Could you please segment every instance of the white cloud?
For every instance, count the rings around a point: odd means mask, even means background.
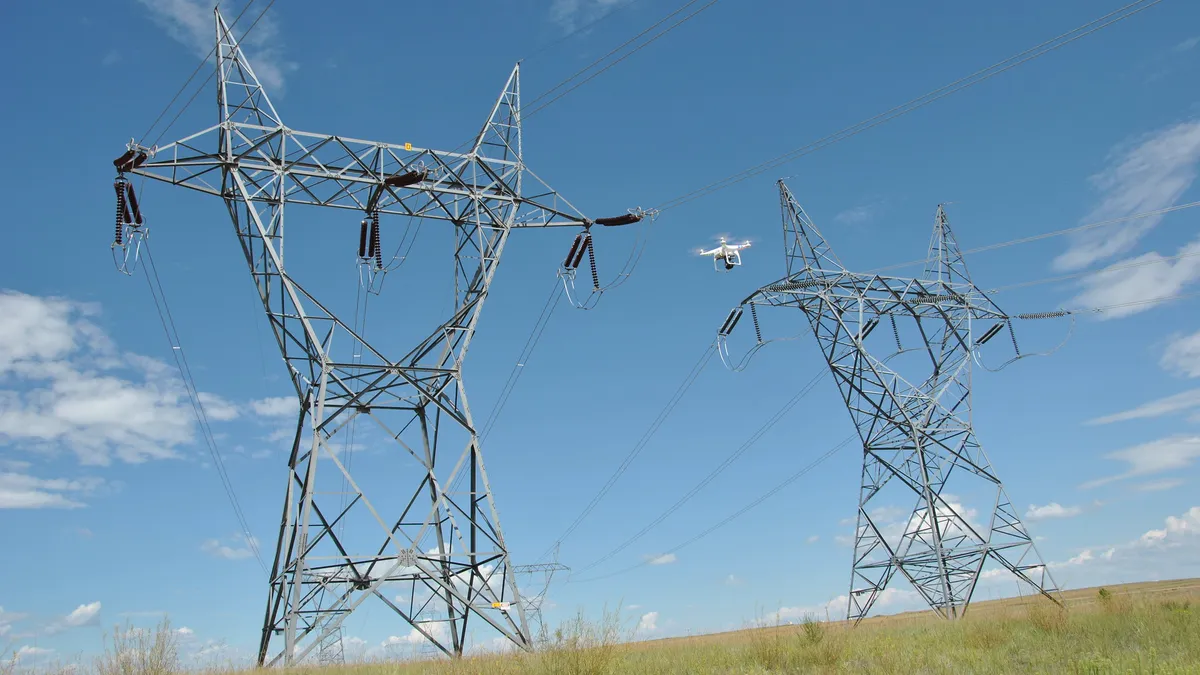
[[[1085,564],[1093,559],[1094,555],[1090,549],[1085,549],[1080,553],[1064,562],[1053,562],[1047,563],[1047,567],[1056,568],[1076,566]]]
[[[1164,479],[1155,481],[1151,481],[1137,485],[1135,489],[1140,491],[1147,492],[1166,491],[1183,485],[1186,482],[1182,479]]]
[[[662,555],[650,556],[648,562],[652,565],[660,565],[673,563],[677,561],[676,555],[672,553]]]
[[[811,544],[815,543],[820,540],[819,539],[819,535],[812,535],[806,539],[806,543]]]
[[[864,224],[870,221],[874,216],[876,212],[876,207],[869,205],[862,205],[845,210],[840,212],[834,216],[834,220],[840,223],[851,226]]]
[[[67,615],[58,618],[49,623],[45,629],[46,633],[52,635],[74,628],[98,625],[101,608],[101,601],[81,605]]]
[[[235,419],[239,416],[239,411],[237,407],[230,402],[217,395],[205,392],[199,392],[198,398],[200,403],[203,407],[207,419],[211,421],[229,421]]]
[[[1081,485],[1081,489],[1088,489],[1131,477],[1150,475],[1188,467],[1194,459],[1200,457],[1200,436],[1172,436],[1107,454],[1105,458],[1127,462],[1130,466],[1127,472],[1087,482]]]
[[[248,540],[244,535],[235,535],[236,542],[232,545],[223,544],[219,539],[209,539],[202,544],[201,550],[216,557],[232,560],[248,558],[254,555],[253,549],[250,544],[257,546],[257,540],[253,538]]]
[[[1189,335],[1181,336],[1173,336],[1160,361],[1160,365],[1166,370],[1190,377],[1200,377],[1200,330]]]
[[[726,585],[733,586],[740,586],[744,584],[744,581],[740,578],[732,574],[727,576],[724,582]]]
[[[1178,294],[1186,287],[1200,279],[1200,238],[1181,247],[1175,255],[1188,257],[1153,263],[1148,262],[1163,260],[1164,256],[1156,252],[1149,252],[1133,258],[1119,261],[1100,271],[1084,278],[1079,285],[1084,289],[1070,302],[1079,307],[1105,307],[1129,303],[1142,303],[1109,309],[1097,316],[1102,320],[1126,317],[1158,307],[1161,303],[1149,301]]]
[[[188,627],[184,626],[176,630],[177,633],[182,636],[187,637],[194,635],[194,630]]]
[[[1200,388],[1198,388],[1152,401],[1126,411],[1089,420],[1086,424],[1091,425],[1100,425],[1123,421],[1158,417],[1200,407]]]
[[[1197,164],[1200,160],[1200,121],[1180,123],[1145,135],[1113,151],[1108,168],[1090,178],[1102,194],[1100,204],[1083,220],[1093,222],[1123,217],[1139,212],[1157,210],[1173,205],[1189,188],[1197,176]],[[1127,251],[1147,232],[1161,222],[1163,216],[1153,216],[1090,230],[1076,235],[1067,250],[1054,261],[1055,267],[1062,270],[1078,270]]]
[[[98,478],[70,479],[41,479],[30,475],[8,472],[0,472],[0,509],[80,508],[86,505],[73,497],[91,494],[103,484],[103,480]]]
[[[35,659],[41,656],[47,655],[53,652],[53,649],[39,647],[27,645],[24,645],[17,649],[13,656],[14,660],[18,662],[23,662]]]
[[[114,458],[131,463],[179,456],[175,448],[193,439],[192,410],[180,380],[164,362],[138,355],[119,352],[104,333],[86,318],[97,311],[94,307],[57,298],[44,298],[11,291],[0,291],[0,396],[0,442],[47,452],[63,449],[73,453],[85,465],[109,465]]]
[[[1077,506],[1065,507],[1055,502],[1052,502],[1044,506],[1037,506],[1031,504],[1025,515],[1026,520],[1033,521],[1056,518],[1067,518],[1076,516],[1082,513],[1082,508]]]
[[[652,633],[658,631],[657,622],[659,614],[657,611],[651,611],[642,615],[636,628],[636,633]]]
[[[294,397],[270,397],[253,401],[249,404],[257,415],[267,417],[295,417],[299,411],[298,400]],[[284,430],[289,437],[294,433],[294,430]]]
[[[121,59],[121,55],[119,51],[114,49],[110,49],[101,60],[101,64],[104,66],[110,66],[118,63]]]
[[[267,90],[268,96],[283,90],[285,73],[296,70],[297,64],[284,59],[278,24],[270,12],[265,13],[246,38],[242,36],[261,10],[251,7],[232,29],[256,75]],[[152,19],[174,39],[188,48],[198,58],[204,58],[214,48],[216,31],[211,1],[206,0],[139,0],[150,12]],[[242,7],[233,11],[227,6],[221,10],[227,24],[232,23]]]
[[[1189,51],[1197,46],[1200,42],[1200,36],[1196,36],[1185,40],[1175,45],[1171,50],[1177,53],[1181,53]]]
[[[552,21],[560,26],[565,33],[570,33],[580,26],[598,18],[626,0],[554,0],[550,8],[550,17]]]

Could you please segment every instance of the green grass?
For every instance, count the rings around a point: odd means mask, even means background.
[[[1094,674],[1111,673],[1200,674],[1200,585],[1177,585],[1138,590],[1105,589],[1071,592],[1065,609],[1039,598],[977,603],[967,617],[955,622],[941,621],[926,613],[871,619],[856,627],[808,620],[803,623],[706,636],[631,643],[617,613],[607,613],[597,622],[588,622],[581,614],[549,636],[547,647],[535,653],[483,656],[453,661],[355,663],[334,669],[303,668],[292,671],[296,675],[616,675],[764,675],[774,673],[955,673],[1041,673]],[[157,632],[134,636],[118,631],[110,648],[91,670],[98,675],[167,675],[178,671],[169,625],[162,624]]]

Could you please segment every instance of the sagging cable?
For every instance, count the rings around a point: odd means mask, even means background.
[[[1073,335],[1075,324],[1075,313],[1068,310],[1056,310],[1048,312],[1029,313],[1012,316],[1007,316],[1001,321],[989,328],[974,345],[971,350],[972,357],[976,364],[990,372],[999,372],[1013,363],[1025,358],[1050,356],[1058,351],[1067,344]],[[1021,354],[1017,341],[1012,319],[1032,320],[1060,318],[1069,316],[1070,322],[1066,336],[1058,345],[1047,351]],[[1009,331],[1015,355],[997,367],[993,368],[984,364],[980,355],[979,348],[1006,327]]]
[[[757,316],[756,303],[749,302],[750,312],[755,331],[756,341],[755,345],[734,364],[729,353],[728,344],[728,338],[744,314],[745,306],[741,305],[732,309],[719,330],[716,339],[716,343],[718,354],[726,368],[733,372],[742,372],[761,348],[774,342],[795,340],[802,336],[803,331],[793,336],[764,340],[762,336],[761,327]]]
[[[576,309],[591,310],[598,302],[603,293],[618,287],[627,281],[634,271],[644,252],[648,240],[649,230],[658,215],[658,210],[638,208],[630,209],[625,215],[583,221],[584,231],[578,235],[566,259],[559,269],[558,274],[562,279],[568,300]],[[635,224],[643,223],[629,255],[621,268],[612,280],[606,284],[601,283],[595,257],[594,242],[590,233],[591,226],[596,224],[606,227],[615,227]],[[581,298],[575,284],[577,269],[585,252],[589,257],[590,268],[593,285],[588,295]]]

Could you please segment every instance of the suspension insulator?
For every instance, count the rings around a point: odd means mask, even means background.
[[[898,351],[903,351],[903,349],[897,325],[895,319],[894,315],[889,315],[890,321]]]
[[[413,170],[402,174],[398,174],[387,177],[384,181],[384,184],[390,187],[406,187],[418,183],[427,178],[428,174],[428,170]]]
[[[757,315],[755,303],[750,303],[750,309],[757,342],[762,343],[763,341],[759,321]]]
[[[576,254],[570,266],[570,269],[576,269],[582,261],[582,258],[585,253],[591,246],[592,239],[590,233],[584,232],[580,248]]]
[[[1001,321],[990,327],[980,338],[976,343],[977,347],[985,344],[993,338],[1006,324],[1006,322]]]
[[[877,317],[873,317],[863,324],[860,329],[858,337],[858,341],[861,342],[873,331],[878,324],[879,321]]]
[[[376,211],[371,217],[372,222],[371,225],[373,230],[371,245],[377,269],[383,268],[381,247],[380,240],[379,215]]]
[[[600,290],[599,280],[596,261],[595,257],[593,240],[589,237],[587,244],[587,248],[594,287],[594,290]]]
[[[114,243],[119,246],[123,244],[123,231],[124,215],[127,210],[125,202],[124,180],[119,178],[114,182],[114,186],[117,198],[115,226],[115,234]]]
[[[132,211],[134,221],[139,226],[143,224],[143,218],[137,201],[132,183],[126,183],[127,202]]]
[[[367,257],[366,253],[368,230],[368,219],[362,219],[361,224],[358,251],[358,257],[363,258]]]
[[[134,150],[130,149],[112,162],[117,169],[117,170],[123,172],[129,169],[135,154]]]
[[[641,220],[643,216],[636,214],[626,214],[621,216],[606,218],[598,218],[594,222],[603,226],[621,226],[635,223]]]
[[[1008,327],[1011,339],[1016,355],[1019,356],[1021,355],[1013,327],[1011,322],[1005,322]]]
[[[562,265],[567,269],[574,269],[578,263],[575,259],[580,246],[584,240],[585,234],[581,233],[576,236]]]
[[[720,336],[728,336],[739,321],[744,311],[742,307],[733,308],[718,333]]]

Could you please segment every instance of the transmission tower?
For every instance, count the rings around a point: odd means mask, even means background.
[[[218,124],[160,148],[131,143],[117,161],[117,235],[113,250],[125,270],[146,233],[127,172],[223,198],[299,401],[299,413],[291,446],[285,495],[258,657],[258,665],[297,665],[315,649],[336,643],[343,620],[369,598],[377,598],[438,650],[453,657],[463,654],[469,618],[476,617],[525,650],[532,644],[462,380],[461,367],[510,232],[518,228],[578,227],[586,238],[592,225],[625,225],[644,218],[640,209],[609,219],[590,220],[528,170],[522,160],[519,65],[513,69],[498,100],[467,152],[449,152],[293,130],[284,125],[222,16],[215,11]],[[431,219],[454,227],[454,310],[399,359],[385,354],[335,312],[329,298],[284,262],[284,207],[300,204],[362,214],[357,263],[381,270],[380,216]],[[334,448],[334,439],[359,417],[380,429],[385,468],[351,472]]]
[[[533,625],[531,633],[536,643],[544,643],[547,638],[544,628],[542,609],[555,572],[569,571],[570,568],[558,562],[559,549],[557,545],[553,548],[553,555],[550,562],[516,566],[513,571],[519,578],[527,574],[530,579],[530,585],[534,584],[534,579],[541,575],[540,589],[536,594],[525,593],[522,598],[527,616]]]
[[[1011,320],[972,282],[943,210],[939,205],[926,268],[919,279],[848,272],[780,179],[787,276],[759,289],[733,310],[717,334],[723,343],[749,305],[758,342],[763,342],[756,305],[798,308],[806,317],[841,392],[863,445],[863,463],[847,619],[860,622],[897,573],[909,582],[936,613],[948,619],[964,614],[986,562],[995,562],[1055,602],[1056,586],[976,437],[971,420],[970,364],[979,347],[1006,328],[1011,332]],[[907,519],[897,524],[886,517],[888,510],[915,500]],[[918,347],[904,348],[897,319],[909,325]],[[896,357],[906,354],[899,362],[912,368],[907,380],[889,365]],[[974,340],[974,322],[991,323],[979,338]],[[874,332],[886,320],[892,330]],[[883,360],[875,355],[891,351]]]

